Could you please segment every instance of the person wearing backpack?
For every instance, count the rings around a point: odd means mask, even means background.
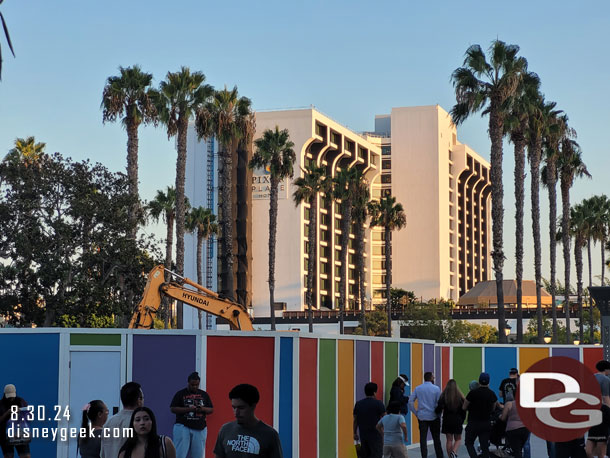
[[[17,396],[15,385],[11,384],[7,384],[4,388],[4,394],[0,402],[0,445],[4,458],[13,458],[16,448],[19,458],[30,458],[30,454],[29,441],[25,442],[17,443],[12,439],[8,437],[7,430],[11,418],[12,408],[14,405],[18,408],[27,407],[27,402],[22,398]]]

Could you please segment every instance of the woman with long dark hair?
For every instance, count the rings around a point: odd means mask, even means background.
[[[93,400],[83,408],[81,428],[87,431],[87,434],[79,437],[78,444],[78,449],[82,458],[100,458],[101,446],[101,436],[104,425],[108,418],[109,410],[102,400]],[[94,438],[90,438],[88,432],[90,427],[93,431]]]
[[[446,435],[446,450],[449,458],[454,458],[458,456],[458,450],[460,445],[464,420],[465,420],[465,412],[462,407],[465,399],[454,379],[450,379],[440,397],[435,411],[439,414],[442,412],[442,425],[441,432]]]
[[[173,443],[169,437],[165,436],[158,436],[157,431],[156,420],[153,411],[146,407],[138,407],[133,412],[130,423],[130,427],[133,432],[133,436],[128,439],[121,449],[118,458],[176,458],[176,453]]]
[[[400,406],[400,413],[404,415],[408,412],[408,407],[409,397],[404,395],[405,387],[409,385],[408,381],[408,377],[404,374],[400,374],[394,381],[391,388],[390,392],[390,396],[388,404],[395,402]]]

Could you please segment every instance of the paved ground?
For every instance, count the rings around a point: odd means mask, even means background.
[[[547,458],[546,442],[533,435],[531,437],[531,458]],[[419,445],[415,448],[408,448],[408,458],[421,458]],[[462,441],[460,448],[458,458],[468,458],[468,454]],[[428,458],[435,458],[434,448],[431,441],[428,446]],[[443,446],[444,457],[447,458],[445,448],[444,435],[441,435],[441,439]],[[491,445],[490,450],[491,451],[495,450],[495,446]]]

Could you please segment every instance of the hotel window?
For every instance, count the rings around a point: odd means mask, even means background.
[[[339,277],[341,274],[341,266],[335,266],[335,276]]]
[[[328,214],[324,213],[321,213],[321,215],[320,220],[321,224],[325,225],[329,225],[330,218]]]
[[[348,275],[350,280],[356,280],[357,272],[355,269],[349,269],[349,275]]]
[[[357,285],[353,284],[350,284],[349,287],[349,294],[354,295],[356,295],[358,293],[357,289]]]
[[[335,234],[335,245],[341,245],[341,235],[339,234]]]
[[[359,157],[363,159],[365,159],[367,155],[367,150],[361,147],[359,147]]]
[[[378,162],[377,155],[373,154],[371,154],[371,163],[376,166]]]
[[[455,187],[453,185],[454,181],[453,183],[453,178],[450,177],[449,180],[449,187],[451,188]]]
[[[346,139],[345,142],[345,149],[350,152],[354,152],[354,146],[355,146],[354,142],[350,141]]]
[[[329,279],[321,279],[320,282],[320,286],[321,290],[323,290],[328,291],[330,284],[331,283],[327,280]]]
[[[328,231],[326,230],[321,230],[320,233],[320,240],[324,242],[328,242],[329,237],[328,236]]]
[[[452,152],[450,149],[448,153],[449,159],[449,161],[453,161],[453,157]]]
[[[326,133],[326,127],[320,124],[316,123],[316,128],[315,126],[316,134],[322,137],[325,137]]]
[[[320,264],[321,268],[321,270],[320,268],[322,274],[327,274],[328,272],[328,263],[322,263]]]
[[[382,146],[381,149],[381,154],[385,156],[386,155],[390,155],[391,153],[391,146]]]
[[[320,256],[324,258],[328,258],[330,253],[330,248],[329,250],[328,246],[321,246],[320,249]]]
[[[391,183],[391,174],[382,174],[381,179],[381,183],[385,184],[387,183]]]
[[[452,164],[449,164],[449,174],[452,175],[453,173],[453,168]]]
[[[382,161],[382,169],[385,170],[391,169],[391,161],[390,159],[386,159]]]
[[[392,189],[390,188],[384,188],[386,189],[382,189],[382,195],[383,197],[387,197],[391,196],[392,193]]]
[[[338,133],[334,132],[331,132],[331,141],[336,145],[341,145],[341,137]]]

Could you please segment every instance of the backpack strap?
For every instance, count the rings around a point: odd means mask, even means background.
[[[166,458],[167,456],[166,443],[165,439],[166,437],[165,435],[161,435],[160,437],[162,452],[162,458]]]

